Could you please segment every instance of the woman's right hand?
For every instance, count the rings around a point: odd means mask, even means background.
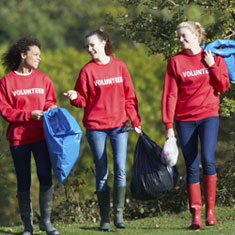
[[[71,100],[73,100],[77,99],[78,96],[76,91],[74,90],[70,90],[65,93],[63,94]]]
[[[165,135],[166,139],[170,138],[174,138],[175,137],[174,130],[173,128],[170,128],[165,131]]]

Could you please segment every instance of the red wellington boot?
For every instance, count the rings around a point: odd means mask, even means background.
[[[201,212],[202,205],[201,198],[201,197],[200,182],[193,184],[188,184],[187,187],[189,202],[190,211],[192,215],[192,223],[189,228],[195,230],[195,229],[199,229],[202,227]]]
[[[214,213],[214,208],[216,196],[216,183],[217,179],[216,175],[203,175],[203,186],[205,203],[206,209],[205,218],[205,222],[207,226],[215,226],[217,223]]]

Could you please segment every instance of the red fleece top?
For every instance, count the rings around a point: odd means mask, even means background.
[[[182,51],[171,58],[168,63],[165,78],[162,99],[162,118],[166,129],[172,128],[174,116],[177,121],[194,121],[213,116],[218,116],[219,104],[219,96],[218,92],[222,93],[226,91],[229,86],[229,78],[225,62],[223,58],[219,56],[214,56],[215,64],[209,68],[204,60],[203,49],[201,52],[195,55],[189,55]]]
[[[26,76],[16,74],[15,72],[11,72],[0,79],[0,111],[2,116],[9,124],[7,131],[7,138],[11,146],[15,146],[24,144],[33,143],[38,141],[44,139],[43,125],[43,121],[36,121],[32,119],[32,110],[38,110],[45,111],[51,106],[56,104],[56,98],[54,88],[52,83],[48,76],[38,71],[33,70],[31,74]]]
[[[134,127],[139,126],[140,124],[140,118],[138,112],[138,104],[131,78],[126,66],[122,61],[116,58],[110,57],[110,62],[104,65],[95,63],[94,61],[91,61],[82,68],[75,86],[75,89],[78,94],[78,98],[72,101],[71,104],[77,107],[84,107],[84,112],[83,123],[86,129],[107,129],[116,128],[122,126],[129,117]]]

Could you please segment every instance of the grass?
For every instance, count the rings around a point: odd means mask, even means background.
[[[216,206],[215,211],[218,222],[218,226],[207,226],[203,225],[201,229],[196,231],[192,231],[187,229],[191,221],[190,216],[188,211],[183,212],[179,214],[170,214],[172,215],[165,214],[161,216],[152,218],[147,218],[129,221],[126,221],[127,229],[116,229],[112,224],[112,231],[109,233],[106,232],[105,234],[132,235],[184,235],[190,234],[211,235],[235,235],[235,208],[217,207]],[[56,225],[60,232],[60,235],[100,235],[105,233],[98,230],[99,223],[86,224],[59,225]],[[0,234],[2,235],[13,234],[18,235],[22,233],[23,227],[21,226],[17,226],[15,227],[0,227]],[[39,232],[38,228],[35,224],[35,234],[45,235],[45,232]],[[202,216],[202,217],[204,221],[204,216]],[[202,213],[204,214],[204,210]]]

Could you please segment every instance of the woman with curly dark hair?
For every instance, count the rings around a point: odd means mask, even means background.
[[[52,206],[53,192],[53,187],[50,161],[47,146],[44,137],[42,116],[43,118],[43,111],[57,107],[55,92],[52,82],[47,75],[37,70],[41,61],[40,54],[40,44],[38,40],[30,37],[26,37],[19,40],[9,48],[2,58],[6,70],[11,71],[0,79],[0,108],[1,116],[9,123],[7,131],[7,138],[10,145],[10,149],[15,168],[17,180],[17,196],[22,220],[24,224],[24,230],[23,235],[29,235],[33,234],[32,206],[30,197],[31,175],[31,153],[33,153],[37,169],[37,174],[40,186],[39,199],[41,217],[39,227],[48,234],[53,235],[59,234],[58,230],[53,227],[50,220]]]

